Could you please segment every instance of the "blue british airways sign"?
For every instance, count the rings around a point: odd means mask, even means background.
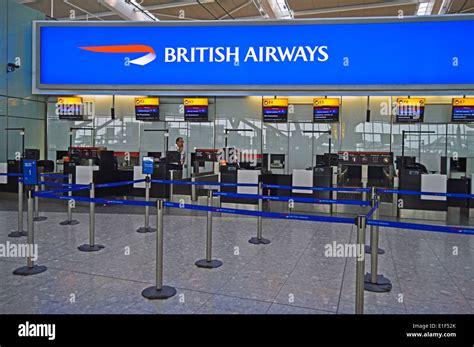
[[[35,22],[36,46],[36,91],[127,90],[249,90],[291,90],[330,89],[364,90],[373,87],[382,89],[388,86],[394,90],[418,87],[425,90],[445,89],[472,90],[474,85],[474,17],[464,16],[447,19],[443,16],[438,19],[385,19],[355,20],[348,22],[333,21],[233,22],[114,22]]]

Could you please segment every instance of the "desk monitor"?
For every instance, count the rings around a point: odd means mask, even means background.
[[[453,159],[455,158],[450,158],[450,171],[453,172],[466,172],[467,164],[467,158],[459,158],[456,160]]]
[[[38,149],[25,149],[25,159],[38,160],[40,159],[40,150]]]
[[[167,151],[166,156],[167,162],[170,163],[175,163],[179,164],[181,161],[181,156],[179,152],[177,151]]]
[[[410,167],[414,167],[416,162],[416,158],[412,156],[407,156],[403,157],[404,158],[404,162],[402,166],[402,157],[397,155],[396,160],[396,164],[398,169]]]
[[[162,153],[160,152],[148,152],[147,155],[149,157],[157,158],[160,159],[162,155]]]

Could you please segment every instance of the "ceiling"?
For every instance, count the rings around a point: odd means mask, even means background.
[[[178,0],[174,1],[166,0],[18,0],[16,1],[44,13],[49,17],[60,20],[163,20],[222,20],[255,19],[327,18],[356,17],[374,17],[451,14],[458,13],[474,13],[474,0]]]

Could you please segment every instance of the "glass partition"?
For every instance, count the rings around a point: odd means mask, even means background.
[[[292,174],[294,169],[305,169],[312,166],[313,150],[313,138],[315,134],[312,133],[314,124],[305,122],[295,122],[293,123],[289,123],[289,162],[287,174]]]
[[[274,173],[287,174],[289,170],[290,163],[289,162],[289,129],[292,123],[264,123],[262,133],[262,142],[263,154],[268,155],[268,161],[271,161],[272,154],[277,154],[284,155],[284,162],[283,167],[275,168],[270,167],[269,169]]]

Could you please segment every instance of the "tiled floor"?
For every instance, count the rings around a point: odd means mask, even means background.
[[[246,241],[257,232],[255,218],[214,217],[213,255],[224,262],[222,267],[213,270],[197,268],[193,262],[205,256],[205,242],[206,222],[204,215],[194,216],[165,215],[165,244],[164,283],[176,287],[179,294],[165,301],[149,301],[141,296],[141,291],[155,282],[155,234],[139,234],[134,231],[143,224],[143,217],[136,214],[96,214],[96,241],[107,246],[102,251],[91,253],[79,252],[76,247],[88,241],[88,214],[78,213],[74,215],[81,223],[75,226],[59,226],[66,214],[57,212],[47,212],[48,220],[35,223],[35,240],[39,248],[38,264],[48,266],[48,271],[35,276],[21,277],[12,275],[12,270],[25,264],[24,258],[0,258],[0,313],[131,313],[270,314],[354,314],[355,276],[355,258],[331,258],[324,255],[324,246],[335,241],[339,243],[355,242],[355,227],[350,225],[278,220],[264,220],[264,236],[273,241],[268,245],[252,245]],[[394,283],[391,293],[365,293],[365,313],[413,313],[474,313],[474,237],[470,236],[389,229],[381,228],[380,244],[387,252],[379,257],[379,270]],[[7,238],[7,234],[16,228],[16,213],[12,211],[0,211],[0,244],[26,242],[26,238],[18,239]],[[370,257],[366,258],[366,269],[370,270]]]

